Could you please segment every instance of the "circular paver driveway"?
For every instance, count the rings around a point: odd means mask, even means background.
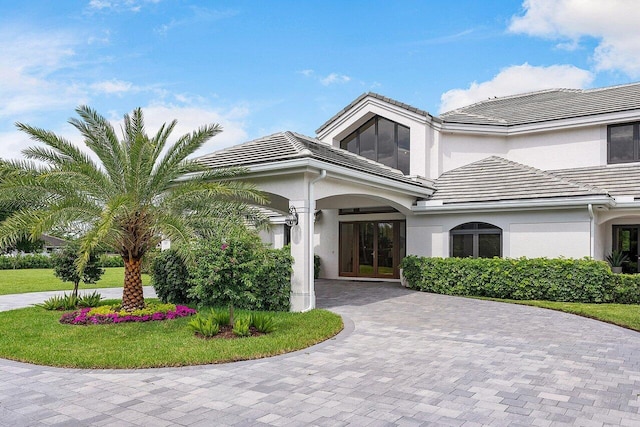
[[[34,366],[0,359],[0,424],[9,426],[47,424],[78,425],[204,425],[466,425],[640,425],[638,395],[640,391],[640,334],[617,327],[562,313],[535,308],[414,292],[389,283],[350,283],[320,280],[317,285],[318,305],[345,315],[345,331],[334,339],[304,351],[273,358],[222,365],[144,370],[72,370]]]

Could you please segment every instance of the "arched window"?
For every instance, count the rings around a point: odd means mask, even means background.
[[[480,222],[470,222],[458,226],[450,230],[450,257],[457,257],[489,258],[502,256],[502,229],[491,224]]]
[[[401,171],[406,175],[409,174],[410,140],[410,135],[409,128],[379,116],[376,116],[368,121],[340,142],[341,148],[378,162]]]

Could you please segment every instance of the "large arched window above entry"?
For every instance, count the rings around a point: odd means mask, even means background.
[[[494,225],[481,222],[470,222],[458,226],[450,230],[450,257],[459,257],[489,258],[502,256],[502,229]]]
[[[379,116],[376,116],[368,121],[340,142],[341,148],[399,170],[406,175],[409,175],[410,152],[410,135],[409,128]]]

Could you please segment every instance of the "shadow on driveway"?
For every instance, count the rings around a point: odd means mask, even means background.
[[[388,282],[382,281],[378,282],[319,279],[315,281],[316,305],[319,308],[331,308],[343,306],[361,306],[383,301],[403,296],[414,291],[404,288],[399,282]]]

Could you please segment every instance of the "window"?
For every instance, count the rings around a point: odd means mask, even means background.
[[[632,124],[612,125],[608,127],[608,164],[640,161],[640,136],[639,129],[640,123],[630,123]]]
[[[462,257],[485,258],[500,257],[502,254],[502,230],[498,227],[487,223],[477,222],[473,222],[460,225],[454,228],[450,232],[450,257]]]
[[[368,121],[354,132],[341,141],[340,146],[341,148],[399,170],[405,174],[409,174],[410,140],[410,135],[409,128],[381,117],[377,116]]]

